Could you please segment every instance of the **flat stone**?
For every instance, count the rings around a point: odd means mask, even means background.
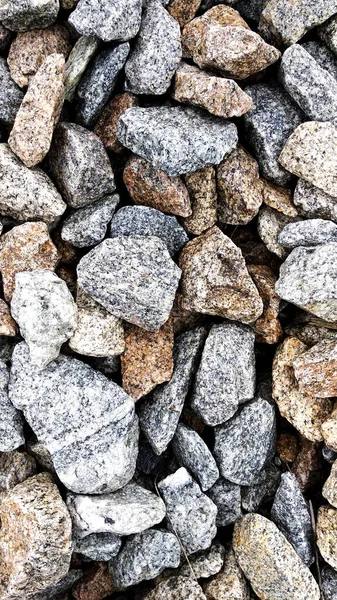
[[[326,562],[335,569],[337,568],[337,510],[327,505],[320,507],[317,514],[316,535],[317,545],[321,555]]]
[[[322,477],[323,463],[321,451],[321,444],[316,442],[315,443],[308,440],[301,436],[301,447],[295,461],[292,466],[292,471],[296,477],[300,485],[301,490],[305,492],[322,483]]]
[[[328,566],[324,566],[321,572],[322,588],[323,593],[326,600],[336,600],[337,594],[337,574],[335,570]]]
[[[77,88],[76,117],[77,122],[86,127],[91,128],[96,122],[110,98],[117,83],[118,76],[125,63],[130,50],[130,46],[127,42],[112,48],[107,48],[97,55],[86,70]]]
[[[321,428],[324,441],[328,447],[337,452],[337,409],[336,405],[330,415],[326,415],[326,419],[323,423]]]
[[[126,93],[118,94],[113,97],[102,112],[93,131],[102,141],[106,149],[111,150],[117,153],[121,153],[124,149],[122,144],[118,140],[116,134],[117,123],[122,113],[128,109],[139,105],[138,98],[130,92],[124,92]]]
[[[73,597],[77,600],[102,600],[116,591],[114,587],[113,588],[111,577],[108,570],[108,564],[101,562],[93,564],[85,573],[84,577],[72,588],[71,592]]]
[[[144,596],[143,600],[175,600],[179,597],[179,600],[207,600],[201,587],[194,578],[183,576],[172,576],[158,584],[154,589]]]
[[[330,219],[337,222],[337,205],[336,198],[326,193],[317,187],[299,178],[294,193],[294,203],[300,215],[311,218],[319,217],[325,219]]]
[[[56,128],[48,160],[51,175],[67,204],[73,208],[80,208],[94,203],[115,190],[114,176],[108,156],[101,141],[96,135],[80,126],[75,124],[62,122]]]
[[[0,545],[2,557],[1,566],[0,592],[2,600],[18,600],[23,597],[30,598],[35,594],[56,583],[68,573],[72,553],[71,534],[71,519],[59,492],[50,475],[46,473],[40,473],[19,484],[2,497],[0,509],[2,526],[1,528]]]
[[[195,379],[190,402],[194,411],[207,425],[214,426],[223,423],[232,417],[239,408],[239,404],[254,397],[255,389],[255,364],[254,345],[255,337],[253,332],[246,326],[234,323],[226,322],[221,324],[213,325],[205,343],[200,364]]]
[[[67,505],[72,518],[74,530],[77,537],[82,538],[94,533],[112,533],[118,535],[127,536],[142,532],[159,523],[164,519],[166,512],[165,505],[162,499],[157,495],[131,481],[121,489],[111,494],[104,494],[97,496],[68,494]]]
[[[178,21],[181,28],[182,28],[190,21],[194,18],[201,4],[201,0],[192,0],[186,5],[185,0],[171,0],[168,4],[168,12]],[[163,3],[166,4],[166,1]]]
[[[268,598],[268,600],[286,600],[291,597],[295,600],[320,600],[320,590],[312,574],[298,556],[293,548],[273,522],[258,514],[247,514],[234,525],[233,546],[235,555],[240,567],[249,581],[253,589],[260,598]]]
[[[284,246],[279,241],[279,235],[288,224],[301,220],[297,217],[289,217],[268,206],[263,206],[259,212],[257,227],[258,233],[260,237],[269,251],[275,254],[282,259],[287,258],[288,253]]]
[[[111,3],[110,0],[103,0],[99,3],[95,0],[80,0],[69,18],[70,24],[81,34],[86,36],[95,35],[105,42],[114,41],[125,41],[133,38],[137,35],[141,22],[142,0],[131,0],[127,2],[124,0],[118,0]]]
[[[212,487],[208,490],[207,494],[211,499],[218,509],[216,521],[217,527],[226,527],[236,522],[237,519],[241,517],[242,513],[241,506],[241,490],[240,486],[230,482],[225,479],[220,477]]]
[[[77,493],[107,493],[123,487],[132,477],[135,470],[138,447],[138,425],[133,401],[118,385],[87,365],[72,357],[61,355],[41,372],[30,363],[27,344],[21,343],[16,346],[13,354],[9,395],[13,405],[23,411],[26,419],[39,440],[50,451],[55,470],[62,483],[69,489]]]
[[[125,350],[121,358],[122,376],[122,383],[125,390],[135,401],[149,393],[158,385],[170,380],[172,376],[174,367],[173,358],[173,348],[174,340],[172,323],[168,320],[159,330],[154,332],[150,332],[133,325],[127,325],[125,333]]]
[[[161,106],[163,107],[135,108],[130,108],[121,115],[117,125],[117,137],[122,144],[149,162],[155,167],[163,170],[172,177],[191,172],[220,162],[237,145],[237,131],[236,126],[217,117],[204,113],[197,109],[193,108]]]
[[[180,177],[169,177],[165,172],[154,167],[147,161],[137,156],[131,156],[125,167],[123,175],[123,180],[132,199],[135,203],[147,206],[182,217],[188,217],[191,213],[191,205],[187,189]]]
[[[257,484],[248,486],[241,486],[241,498],[242,510],[250,512],[257,512],[262,505],[273,500],[279,484],[281,475],[280,469],[277,468],[273,462],[271,462],[265,467],[261,473],[261,480],[264,476],[264,480]]]
[[[246,404],[228,422],[215,428],[215,437],[214,454],[222,477],[239,485],[249,485],[263,481],[264,477],[263,470],[275,453],[276,435],[276,420],[274,407],[268,401],[258,397]]]
[[[24,31],[34,29],[44,28],[54,23],[57,17],[59,9],[59,0],[8,0],[5,4],[3,3],[0,8],[0,21],[9,29],[13,31]]]
[[[288,188],[276,185],[266,180],[263,180],[263,202],[268,206],[282,213],[287,216],[296,217],[298,213],[293,201],[293,197],[292,191]]]
[[[94,36],[81,36],[76,42],[71,51],[65,66],[65,78],[64,82],[65,90],[65,99],[71,102],[75,96],[76,89],[81,79],[89,64],[99,47],[99,40]]]
[[[0,57],[0,84],[1,82],[0,91],[0,124],[5,127],[13,125],[17,113],[19,109],[24,96],[23,93],[11,77],[9,69],[6,60],[2,57]]]
[[[315,59],[322,69],[326,69],[336,80],[337,78],[337,58],[335,55],[323,42],[314,40],[302,43],[301,46]],[[320,36],[320,27],[317,32]]]
[[[25,443],[25,440],[23,428],[23,421],[21,413],[12,405],[8,395],[8,388],[9,376],[8,369],[4,360],[0,360],[0,407],[2,418],[0,424],[0,452],[10,452]]]
[[[296,358],[293,363],[295,376],[301,390],[307,393],[320,397],[335,397],[337,394],[337,381],[335,373],[336,364],[337,340],[330,340],[324,339]]]
[[[336,456],[334,456],[335,460],[333,462],[331,469],[330,475],[326,480],[322,490],[322,495],[333,507],[337,508],[337,467]]]
[[[189,559],[189,564],[184,564],[179,570],[179,575],[188,577],[191,576],[191,566],[196,579],[204,578],[208,578],[218,573],[221,569],[223,565],[225,556],[225,548],[218,542],[216,542],[207,549],[192,555]]]
[[[31,597],[31,600],[68,600],[68,594],[64,595],[65,593],[69,591],[76,582],[82,577],[83,573],[80,569],[71,569],[66,575],[55,584],[49,586],[41,592],[38,593]]]
[[[303,221],[287,224],[279,235],[279,243],[286,247],[292,249],[298,246],[315,246],[333,241],[337,241],[337,224],[331,221],[320,219],[311,219]]]
[[[220,573],[204,584],[203,588],[208,598],[216,600],[223,600],[231,598],[238,600],[250,600],[251,598],[250,592],[247,581],[244,576],[238,564],[232,549],[226,554],[223,568]]]
[[[95,561],[102,561],[106,562],[108,561],[117,555],[121,547],[122,541],[120,537],[113,533],[93,533],[83,538],[75,539],[74,546],[74,551],[82,555],[87,559]]]
[[[283,330],[279,318],[280,300],[279,296],[275,293],[275,284],[277,279],[272,270],[269,266],[259,265],[249,265],[248,270],[255,284],[262,299],[264,307],[262,315],[257,319],[253,325],[254,330],[256,333],[256,339],[257,343],[276,344],[283,338]]]
[[[217,195],[215,171],[213,167],[207,167],[184,176],[184,182],[186,186],[190,200],[192,212],[190,216],[184,217],[181,222],[186,230],[190,233],[197,235],[202,233],[214,225],[217,220]]]
[[[337,40],[336,36],[337,32],[336,25],[336,17],[332,16],[329,20],[325,20],[325,21],[317,30],[318,35],[323,42],[328,46],[333,53],[335,53],[337,48]]]
[[[283,89],[277,85],[261,83],[244,88],[245,92],[252,98],[253,107],[244,117],[245,133],[250,142],[254,154],[258,161],[262,175],[277,185],[285,185],[291,181],[291,176],[288,171],[281,166],[278,159],[282,149],[288,138],[304,119],[304,115],[300,109]]]
[[[18,332],[18,328],[14,320],[12,319],[8,305],[2,300],[0,300],[0,336],[7,336],[14,337]]]
[[[248,273],[244,259],[241,251],[218,227],[214,226],[206,232],[188,243],[180,254],[179,265],[182,270],[181,289],[182,298],[181,305],[186,310],[215,315],[249,324],[254,321],[262,314],[263,308],[262,301]]]
[[[328,399],[321,399],[300,390],[296,380],[293,366],[294,360],[307,350],[307,346],[297,339],[293,337],[288,337],[277,349],[273,364],[273,397],[277,405],[282,416],[288,420],[304,437],[313,442],[321,442],[323,438],[321,429],[322,423],[330,416],[332,405]]]
[[[189,470],[199,483],[203,492],[212,487],[219,477],[219,471],[210,450],[204,441],[196,431],[180,423],[177,427],[172,443],[172,448],[178,463]]]
[[[0,454],[0,492],[8,491],[29,478],[36,473],[36,463],[33,457],[24,452],[13,451],[9,452],[4,452]]]
[[[203,550],[211,546],[212,540],[216,534],[216,527],[215,523],[216,519],[217,509],[214,503],[206,495],[202,493],[199,486],[183,467],[164,479],[158,485],[159,491],[163,498],[166,505],[168,522],[168,528],[173,531],[178,537],[187,555]]]
[[[178,540],[174,534],[164,530],[149,529],[127,539],[123,548],[116,558],[110,561],[109,568],[113,584],[118,589],[123,589],[132,585],[136,585],[142,581],[154,579],[166,568],[177,568],[180,563],[180,546]]]
[[[113,195],[107,195],[93,204],[79,209],[71,213],[64,221],[62,226],[61,235],[62,239],[76,247],[81,248],[95,245],[101,242],[104,238],[107,231],[108,225],[114,214],[119,201],[119,196],[115,194]]]

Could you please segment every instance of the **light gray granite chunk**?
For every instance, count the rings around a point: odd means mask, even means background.
[[[216,482],[219,477],[219,472],[215,460],[206,444],[196,431],[180,423],[177,427],[172,443],[173,452],[179,464],[187,468],[198,481],[202,491],[206,491]]]
[[[326,70],[337,80],[337,58],[335,54],[322,42],[315,40],[302,43],[301,45],[317,62],[321,67],[321,68]]]
[[[57,475],[67,488],[77,493],[101,494],[114,491],[125,485],[132,477],[135,471],[138,448],[138,424],[133,401],[118,385],[87,365],[72,357],[61,355],[41,372],[29,361],[29,351],[26,343],[19,343],[13,351],[9,390],[9,397],[15,407],[23,411],[26,419],[38,439],[50,452]]]
[[[207,600],[202,588],[193,577],[179,576],[171,576],[162,581],[151,591],[144,596],[142,600]]]
[[[290,217],[268,206],[263,206],[259,212],[257,227],[258,234],[268,250],[276,255],[283,260],[287,256],[288,252],[279,241],[279,235],[287,224],[300,220],[296,217]]]
[[[139,29],[141,21],[142,0],[80,0],[75,9],[70,15],[69,21],[79,33],[86,36],[95,35],[106,42],[115,40],[124,41],[131,39],[135,37]]]
[[[211,489],[208,490],[207,494],[212,500],[217,507],[218,511],[217,516],[216,523],[218,527],[225,527],[233,523],[242,516],[241,503],[241,490],[240,486],[233,483],[221,477],[220,477]]]
[[[317,30],[318,35],[327,46],[336,54],[337,50],[337,20],[336,15],[323,23]]]
[[[145,108],[134,107],[127,110],[120,117],[117,126],[116,136],[123,145],[172,177],[195,171],[204,167],[220,163],[237,145],[238,137],[236,126],[232,123],[194,108],[161,106]]]
[[[253,398],[255,391],[255,361],[254,346],[255,336],[253,331],[247,326],[235,323],[226,322],[212,326],[205,343],[199,368],[196,375],[191,400],[191,406],[198,416],[208,425],[214,426],[223,423],[233,416],[238,409],[240,403]]]
[[[8,452],[14,450],[25,443],[23,428],[23,421],[21,413],[12,404],[8,395],[8,386],[9,376],[8,369],[4,361],[0,359],[0,410],[1,414],[0,425],[0,452]]]
[[[242,508],[248,512],[255,512],[259,509],[260,505],[273,499],[276,491],[278,487],[281,475],[280,469],[276,467],[274,463],[272,462],[265,467],[261,479],[263,476],[265,480],[255,485],[241,487],[241,492]]]
[[[24,96],[23,92],[11,77],[10,72],[5,59],[0,56],[0,124],[3,126],[8,126],[13,125],[16,115],[19,109]]]
[[[189,558],[189,564],[185,563],[179,571],[179,575],[188,577],[192,575],[191,570],[192,565],[193,574],[196,579],[204,578],[208,578],[216,574],[221,570],[224,563],[225,553],[225,548],[218,542],[214,542],[208,549],[198,552]]]
[[[112,218],[119,202],[119,196],[115,194],[107,196],[87,207],[80,208],[69,215],[65,220],[62,227],[61,234],[62,239],[76,247],[82,248],[95,245],[102,241],[106,234],[108,225]]]
[[[202,327],[181,334],[176,341],[174,349],[174,370],[171,380],[157,388],[152,394],[141,403],[139,413],[141,428],[157,455],[165,451],[173,437],[195,372],[197,368],[206,334],[206,330]]]
[[[290,223],[283,228],[278,238],[279,243],[286,247],[291,249],[300,246],[314,246],[333,241],[337,242],[337,224],[331,221],[322,219],[310,219],[299,222]]]
[[[106,562],[108,561],[117,555],[121,547],[122,541],[120,537],[113,533],[93,533],[83,538],[75,538],[74,543],[74,552],[81,554],[84,558],[89,560]]]
[[[81,36],[74,45],[69,55],[65,65],[65,79],[64,83],[65,91],[65,99],[71,102],[74,98],[76,89],[88,65],[95,54],[99,47],[99,40],[94,36]]]
[[[34,595],[35,596],[30,596],[30,600],[59,600],[64,598],[64,594],[71,589],[74,584],[83,576],[83,571],[79,569],[71,569],[62,579],[55,584],[47,588],[43,591]]]
[[[324,596],[324,600],[337,600],[337,571],[331,567],[326,564],[321,571],[322,589]]]
[[[337,205],[336,198],[330,195],[313,185],[301,179],[299,179],[295,188],[293,200],[296,207],[300,215],[307,217],[319,217],[337,222]]]
[[[0,3],[0,22],[9,29],[13,31],[23,31],[35,29],[45,28],[50,25],[56,20],[60,6],[59,0],[5,0]]]
[[[175,532],[184,548],[187,555],[203,550],[211,546],[212,541],[216,534],[216,521],[217,509],[214,503],[206,495],[202,493],[199,486],[183,467],[161,481],[158,485],[159,490],[166,504],[167,514],[168,528]]]

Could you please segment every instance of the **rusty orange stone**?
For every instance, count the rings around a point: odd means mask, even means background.
[[[103,111],[94,129],[94,133],[100,138],[106,148],[120,154],[124,149],[123,145],[117,140],[116,131],[117,123],[121,114],[128,109],[139,105],[137,97],[131,93],[127,92],[117,95],[111,100]]]

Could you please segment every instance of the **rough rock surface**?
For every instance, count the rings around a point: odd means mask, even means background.
[[[241,504],[241,491],[240,486],[232,483],[221,477],[220,477],[214,485],[208,490],[207,494],[212,500],[218,509],[216,523],[218,527],[225,527],[235,522],[242,515]]]
[[[18,331],[18,328],[15,322],[12,318],[9,309],[8,305],[2,300],[0,300],[0,336],[8,336],[12,337],[16,335]]]
[[[3,24],[0,24],[0,50],[2,51],[7,50],[10,45],[12,37],[12,32],[6,28]]]
[[[264,307],[263,314],[257,319],[253,325],[254,330],[256,333],[256,342],[261,343],[274,344],[279,342],[282,338],[283,332],[279,318],[280,300],[279,296],[275,292],[276,277],[269,266],[259,265],[249,265],[248,270],[255,284],[262,299]]]
[[[337,569],[337,510],[327,505],[320,507],[317,514],[317,523],[316,527],[317,545],[321,555],[325,561],[335,569]]]
[[[119,196],[115,194],[113,195],[108,195],[89,206],[78,209],[69,215],[64,221],[62,226],[61,235],[62,239],[76,247],[82,248],[95,245],[101,242],[104,238],[107,231],[108,225],[112,218],[119,202]]]
[[[336,198],[326,193],[317,187],[299,178],[294,193],[294,203],[300,215],[311,218],[320,217],[324,219],[330,219],[337,222],[337,207]]]
[[[221,569],[224,563],[225,549],[218,541],[213,544],[207,549],[193,555],[189,559],[189,564],[184,564],[179,570],[179,574],[187,577],[191,576],[191,569],[189,565],[191,565],[195,576],[198,579],[203,578],[207,578],[218,573]]]
[[[317,62],[322,68],[327,70],[336,80],[337,78],[337,59],[333,52],[322,42],[314,40],[302,43],[301,45]],[[319,28],[318,33],[321,37],[321,28]]]
[[[72,587],[78,580],[82,578],[84,572],[79,569],[70,569],[66,575],[55,584],[50,585],[41,592],[33,595],[32,600],[68,600],[68,593]]]
[[[112,3],[108,0],[79,0],[75,10],[71,13],[69,21],[79,33],[86,36],[95,35],[105,42],[116,40],[123,41],[131,39],[137,35],[141,22],[142,0],[130,0],[126,3],[125,0],[116,0]]]
[[[13,488],[20,483],[22,483],[36,473],[36,463],[33,457],[24,452],[13,451],[9,452],[2,452],[0,456],[0,492],[7,491]]]
[[[17,113],[23,99],[23,93],[11,77],[6,61],[3,57],[0,57],[0,80],[1,84],[0,91],[0,124],[2,125],[9,126],[13,124]]]
[[[21,446],[25,441],[23,429],[23,421],[21,413],[13,406],[8,396],[8,388],[9,376],[8,369],[4,361],[0,359],[0,408],[2,417],[0,424],[0,452],[9,452]]]
[[[292,249],[298,246],[313,246],[322,244],[337,240],[337,224],[331,221],[320,219],[311,219],[303,221],[287,224],[279,235],[279,243],[286,247]]]
[[[76,89],[88,65],[99,47],[99,40],[94,36],[81,36],[73,47],[66,63],[65,68],[65,80],[64,84],[65,88],[65,99],[71,102],[74,98]]]
[[[329,20],[325,21],[318,29],[317,31],[320,38],[330,49],[334,54],[337,48],[336,29],[336,16],[332,16]]]
[[[272,500],[273,500],[279,484],[281,473],[272,461],[265,468],[261,473],[261,480],[264,476],[264,481],[255,485],[241,487],[241,491],[242,509],[249,512],[258,511],[261,505]]]
[[[97,561],[104,561],[106,562],[117,555],[121,547],[122,541],[120,537],[113,533],[93,533],[83,538],[75,538],[74,543],[74,552],[81,554],[86,559]]]
[[[53,23],[56,19],[59,9],[59,0],[8,0],[0,6],[0,21],[9,29],[15,31],[24,31],[32,29],[44,28]]]
[[[200,585],[193,578],[184,576],[172,576],[163,581],[150,592],[146,594],[143,600],[177,600],[178,597],[181,600],[207,600]]]
[[[293,196],[292,192],[289,188],[275,185],[265,179],[263,182],[263,200],[265,204],[289,217],[296,217],[298,213],[293,201],[292,195]]]
[[[102,600],[116,591],[114,587],[113,587],[107,564],[102,562],[95,563],[85,573],[84,577],[72,588],[71,593],[76,600]],[[126,600],[122,598],[121,600]]]
[[[322,490],[322,494],[325,499],[333,506],[337,509],[337,464],[336,459],[332,465],[331,471],[329,476],[325,482]],[[333,457],[336,458],[336,456]]]
[[[202,438],[192,429],[180,423],[177,427],[172,443],[172,448],[175,456],[179,464],[189,470],[198,481],[203,492],[212,487],[219,477],[219,471],[210,450]]]
[[[335,372],[337,355],[337,340],[323,340],[295,359],[293,364],[295,376],[301,390],[307,393],[320,397],[335,397],[337,394],[337,381]]]
[[[324,596],[325,600],[336,600],[337,594],[337,578],[336,571],[332,568],[328,566],[324,566],[322,570],[321,576],[322,582],[322,589]]]
[[[187,5],[184,0],[170,0],[168,6],[168,10],[171,15],[178,21],[181,28],[183,28],[187,23],[193,19],[199,8],[201,4],[201,0],[191,0]],[[165,0],[164,4],[166,4],[166,0]]]
[[[101,139],[106,149],[111,150],[114,152],[119,153],[123,152],[123,147],[116,137],[116,131],[117,123],[122,113],[128,109],[139,105],[138,97],[128,92],[115,95],[102,112],[94,129],[94,133]]]
[[[217,195],[215,171],[213,166],[184,175],[184,181],[189,195],[192,212],[191,216],[186,216],[181,221],[185,229],[192,234],[199,235],[214,225],[217,220]]]
[[[260,237],[269,251],[277,255],[279,258],[284,259],[288,255],[287,251],[279,241],[279,236],[285,226],[299,219],[300,218],[287,216],[268,206],[263,206],[259,212],[258,217],[257,229]]]
[[[203,587],[207,597],[213,600],[224,600],[233,598],[233,600],[250,600],[251,597],[247,581],[244,576],[238,564],[232,549],[227,553],[226,553],[224,565],[220,573],[209,581],[205,583]]]

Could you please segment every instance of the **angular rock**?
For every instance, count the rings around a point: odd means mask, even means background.
[[[242,513],[241,506],[241,487],[220,477],[214,485],[208,490],[207,494],[216,506],[218,510],[216,521],[217,527],[225,527],[236,522],[237,519],[241,517]]]
[[[334,53],[323,43],[319,41],[313,40],[315,41],[308,41],[301,44],[302,47],[315,59],[322,69],[326,69],[336,80],[337,78],[337,59]],[[317,32],[320,36],[320,27]]]
[[[51,457],[51,455],[45,446],[37,441],[33,437],[27,441],[27,449],[32,457],[33,456],[36,461],[38,465],[42,466],[44,470],[48,471],[53,474],[56,474]]]
[[[84,576],[72,589],[72,596],[77,600],[102,600],[116,591],[114,587],[113,588],[111,577],[108,570],[108,564],[101,562],[99,562],[94,564],[86,571]]]
[[[203,585],[207,598],[214,600],[223,600],[233,598],[233,600],[250,600],[251,597],[247,581],[237,563],[233,550],[231,549],[226,555],[223,568],[219,574]]]
[[[24,31],[32,29],[44,28],[50,25],[56,20],[59,9],[59,0],[8,0],[0,6],[0,21],[9,29],[13,31]]]
[[[287,251],[279,241],[279,236],[282,231],[288,224],[300,219],[299,218],[287,216],[267,206],[263,206],[259,213],[258,218],[257,229],[260,237],[269,251],[277,255],[279,258],[284,259],[288,255]]]
[[[286,225],[279,235],[279,243],[286,247],[292,249],[298,246],[313,246],[322,244],[337,240],[337,225],[331,221],[320,219],[311,219]]]
[[[264,476],[264,481],[255,485],[241,487],[241,492],[242,506],[243,510],[250,512],[255,512],[259,510],[260,506],[267,502],[272,501],[279,485],[281,474],[280,470],[279,470],[272,461],[265,468],[261,474],[261,480]]]
[[[82,555],[87,559],[95,561],[108,561],[117,555],[121,547],[121,538],[113,533],[93,533],[81,539],[75,539],[74,547],[74,551]]]
[[[293,195],[290,189],[285,187],[277,186],[266,180],[262,181],[264,186],[263,191],[263,200],[266,205],[282,213],[287,216],[292,217],[296,217],[298,214],[292,198]]]
[[[317,30],[318,35],[323,42],[328,46],[333,53],[336,53],[337,45],[336,32],[337,34],[336,27],[336,17],[332,16],[329,20],[325,21]]]
[[[116,153],[120,153],[123,151],[123,147],[116,137],[116,129],[118,121],[123,112],[132,107],[139,106],[138,98],[129,92],[126,92],[121,94],[117,94],[108,104],[102,112],[94,129],[94,133],[101,139],[106,149],[111,150]]]
[[[170,0],[168,7],[168,12],[178,21],[181,28],[183,28],[187,23],[193,19],[199,8],[202,0],[191,0],[188,4],[183,0]],[[167,1],[165,0],[164,5]]]
[[[264,307],[263,314],[257,319],[253,325],[256,335],[256,341],[259,343],[276,344],[282,339],[283,335],[282,327],[278,317],[280,306],[280,298],[275,292],[276,277],[269,266],[259,265],[249,265],[248,270],[255,284],[262,299]]]
[[[321,573],[322,587],[322,591],[326,600],[336,600],[337,596],[337,574],[335,570],[328,566],[324,566]]]
[[[325,219],[330,219],[337,222],[337,207],[336,198],[326,193],[317,187],[299,178],[294,193],[294,203],[300,215],[310,218],[314,218],[319,217]]]
[[[321,450],[321,443],[314,443],[302,437],[301,440],[301,448],[292,467],[292,471],[295,475],[300,485],[301,491],[306,491],[321,483],[322,477],[323,464]]]
[[[115,194],[106,196],[93,204],[79,209],[68,216],[63,223],[61,233],[62,239],[76,247],[82,248],[95,245],[101,242],[104,238],[107,231],[108,225],[112,218],[119,202],[119,196]]]
[[[178,424],[172,443],[172,448],[175,456],[179,464],[189,470],[199,483],[202,491],[205,491],[212,487],[219,477],[219,471],[215,461],[207,445],[197,432],[182,424]]]
[[[166,505],[168,524],[168,528],[176,533],[187,555],[203,550],[211,546],[211,543],[216,534],[216,527],[215,523],[216,519],[217,509],[213,502],[206,495],[202,493],[199,486],[188,473],[185,468],[181,468],[158,483],[157,485]]]
[[[31,600],[68,600],[68,594],[64,595],[65,593],[69,591],[72,587],[83,575],[83,571],[79,570],[71,569],[64,577],[55,584],[49,586],[41,592],[34,594]]]
[[[172,576],[160,583],[153,590],[146,594],[143,600],[175,600],[179,597],[179,600],[207,600],[203,592],[201,587],[194,578],[183,576]]]
[[[328,447],[337,452],[337,406],[334,404],[334,408],[330,415],[328,413],[326,416],[326,420],[323,421],[321,429],[324,441]]]
[[[67,356],[60,356],[41,372],[30,363],[27,344],[21,343],[16,346],[13,355],[9,393],[12,403],[23,411],[26,419],[39,440],[50,452],[55,469],[62,483],[69,489],[77,493],[94,493],[99,494],[111,492],[124,486],[134,474],[138,449],[138,425],[133,402],[118,385],[87,365],[74,358]]]
[[[337,458],[337,453],[329,448],[324,444],[322,450],[322,456],[326,462],[330,463],[328,464],[333,464]],[[332,502],[329,503],[332,504]]]
[[[205,550],[195,554],[189,558],[189,564],[184,564],[179,570],[179,575],[189,577],[191,574],[191,570],[190,566],[191,564],[194,575],[196,579],[207,578],[218,573],[223,566],[225,554],[225,549],[219,542],[215,542],[212,546]]]
[[[105,42],[114,41],[112,40],[125,41],[134,38],[137,34],[141,22],[142,0],[115,0],[112,4],[110,0],[103,0],[99,3],[95,0],[80,0],[69,18],[70,24],[81,34],[86,36],[95,35]]]
[[[0,300],[0,336],[10,336],[12,337],[16,335],[18,331],[18,328],[15,322],[11,317],[8,305],[2,300]]]
[[[16,115],[19,109],[24,96],[23,93],[11,77],[6,61],[3,57],[0,57],[0,124],[6,127],[11,125],[14,123]]]
[[[163,170],[171,177],[191,172],[220,162],[237,145],[237,130],[235,125],[194,108],[161,106],[163,107],[135,108],[130,108],[121,115],[117,125],[117,137],[123,145],[149,162],[155,167]]]
[[[317,515],[316,536],[318,549],[324,560],[335,569],[337,568],[337,510],[327,505],[319,508]]]
[[[184,180],[190,198],[192,213],[190,216],[184,217],[181,221],[185,229],[192,234],[199,235],[214,225],[217,220],[217,194],[215,172],[214,167],[207,167],[207,168],[185,175]]]
[[[252,20],[256,23],[260,21],[261,14],[266,5],[268,0],[234,0],[236,8],[239,11],[243,18]]]
[[[91,60],[95,54],[99,47],[99,40],[94,36],[81,36],[74,45],[69,56],[65,66],[65,79],[64,83],[65,89],[65,99],[71,102],[74,98],[76,89]]]
[[[0,492],[8,491],[29,478],[36,473],[36,463],[33,457],[23,452],[11,451],[13,452],[4,452],[0,454]]]
[[[10,452],[25,443],[25,440],[23,428],[23,421],[21,413],[12,405],[8,395],[8,389],[9,375],[6,363],[2,360],[0,360],[0,411],[2,416],[0,424],[0,452]]]
[[[335,372],[336,366],[337,340],[327,340],[323,340],[296,358],[293,364],[295,376],[299,385],[299,388],[304,392],[320,397],[335,397],[337,394],[337,382]]]
[[[333,506],[337,509],[337,463],[335,459],[332,465],[331,471],[329,476],[325,482],[322,490],[322,494],[325,499]],[[334,455],[334,460],[336,457]]]
[[[10,44],[12,37],[12,32],[7,29],[3,24],[0,24],[0,50],[2,51],[7,50]]]

